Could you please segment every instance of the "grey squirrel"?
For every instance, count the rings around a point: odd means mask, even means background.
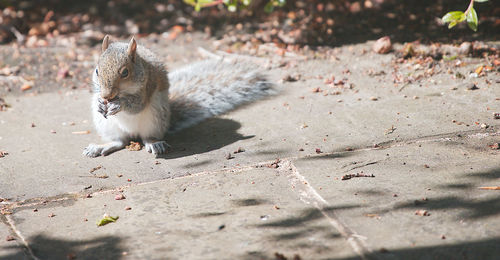
[[[163,64],[152,51],[138,44],[133,36],[129,43],[111,42],[107,34],[102,41],[102,52],[92,76],[93,91],[92,108],[93,119],[97,133],[108,143],[102,144],[90,144],[84,149],[83,154],[90,157],[104,156],[124,148],[132,140],[142,140],[147,151],[156,155],[166,153],[169,146],[165,140],[167,132],[179,131],[216,115],[220,115],[241,105],[274,93],[273,87],[259,72],[255,65],[241,60],[231,63],[216,59],[200,61],[169,73]]]

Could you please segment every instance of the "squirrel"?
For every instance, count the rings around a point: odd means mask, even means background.
[[[243,104],[260,99],[275,92],[271,83],[267,81],[254,64],[242,61],[229,62],[219,59],[203,60],[174,71],[168,72],[158,56],[145,47],[138,45],[134,37],[127,43],[110,41],[110,37],[106,34],[101,45],[101,54],[92,75],[93,94],[92,101],[92,110],[93,120],[97,133],[108,143],[102,144],[90,144],[84,149],[83,154],[90,157],[105,156],[122,149],[132,140],[141,140],[147,151],[156,155],[167,153],[169,146],[165,140],[167,133],[181,130],[194,125],[208,118],[225,113]]]

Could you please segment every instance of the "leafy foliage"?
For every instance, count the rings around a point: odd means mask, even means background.
[[[275,7],[281,7],[285,5],[286,4],[286,0],[271,0],[265,5],[264,10],[265,12],[269,13],[273,11]]]
[[[450,29],[459,23],[460,23],[466,20],[469,27],[471,29],[474,31],[477,31],[478,23],[478,18],[477,13],[473,6],[475,1],[476,2],[485,2],[489,0],[471,0],[469,6],[465,12],[459,11],[453,11],[449,12],[442,17],[442,21],[445,23],[448,23],[448,28]]]
[[[200,11],[202,8],[207,7],[223,4],[227,7],[228,11],[233,12],[237,11],[239,9],[248,7],[251,4],[252,0],[182,0],[186,3],[194,7],[196,11]],[[275,7],[281,7],[286,4],[286,0],[269,0],[264,7],[264,11],[269,13],[273,11]]]

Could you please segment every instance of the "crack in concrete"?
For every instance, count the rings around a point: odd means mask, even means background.
[[[445,141],[449,141],[449,139],[453,137],[458,138],[475,138],[480,139],[491,136],[496,136],[500,135],[500,132],[492,130],[476,129],[478,130],[461,131],[431,135],[424,136],[403,140],[393,140],[377,143],[378,149],[383,149],[405,145],[415,143],[436,142]],[[490,128],[495,128],[500,127],[496,125],[494,126],[490,126]]]
[[[308,183],[305,177],[301,175],[293,163],[289,160],[281,160],[279,169],[286,174],[294,192],[298,193],[299,198],[306,204],[311,205],[318,209],[322,214],[338,232],[342,235],[357,254],[363,259],[370,259],[369,256],[371,253],[363,238],[365,237],[359,235],[340,220],[333,211],[327,210],[330,206],[328,202]]]

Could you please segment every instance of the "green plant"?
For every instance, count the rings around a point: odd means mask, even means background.
[[[271,0],[265,5],[264,10],[265,12],[269,13],[273,11],[275,7],[282,7],[286,4],[286,0]]]
[[[471,29],[474,31],[477,31],[478,21],[478,17],[476,12],[473,6],[475,2],[479,2],[477,3],[489,1],[487,0],[471,0],[469,5],[466,11],[465,12],[459,11],[453,11],[449,12],[441,18],[444,23],[449,23],[447,28],[451,28],[460,23],[466,20],[469,27]]]
[[[221,4],[224,4],[230,12],[234,12],[238,10],[238,8],[246,8],[251,4],[252,0],[182,0],[186,3],[194,7],[196,11],[200,11],[202,8],[209,7]],[[286,4],[286,0],[269,0],[265,6],[264,11],[268,12],[272,12],[275,7],[281,7]]]

